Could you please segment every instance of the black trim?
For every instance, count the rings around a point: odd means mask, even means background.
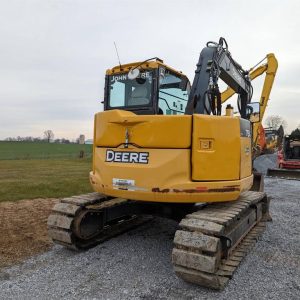
[[[109,91],[108,93],[109,89],[109,79],[108,81],[109,76],[107,74],[105,77],[104,95],[104,110],[108,110],[108,105]]]

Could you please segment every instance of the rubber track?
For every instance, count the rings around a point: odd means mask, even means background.
[[[130,216],[132,217],[120,221],[115,224],[107,226],[100,230],[96,235],[91,238],[86,240],[77,238],[74,232],[74,225],[76,221],[76,217],[85,209],[96,209],[98,212],[102,208],[107,208],[122,204],[128,200],[120,198],[115,198],[109,199],[105,196],[98,193],[90,193],[61,199],[59,203],[54,206],[47,222],[48,228],[48,233],[53,242],[74,250],[86,249],[94,246],[104,241],[144,223],[150,220],[150,217],[144,216]]]
[[[179,224],[180,228],[175,234],[174,243],[175,245],[172,254],[172,260],[175,272],[179,277],[186,281],[210,288],[219,290],[223,289],[228,282],[243,259],[255,244],[259,237],[265,229],[266,225],[264,216],[244,237],[232,250],[230,255],[226,259],[222,259],[221,242],[220,236],[230,227],[232,228],[238,221],[240,216],[244,216],[252,205],[262,202],[267,206],[266,217],[268,214],[268,204],[267,199],[264,193],[256,192],[246,192],[236,201],[208,205],[203,209],[186,216]]]

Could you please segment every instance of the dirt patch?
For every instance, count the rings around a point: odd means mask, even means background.
[[[0,268],[8,266],[19,262],[28,257],[47,250],[52,244],[47,235],[47,219],[51,209],[58,200],[56,199],[35,199],[31,200],[23,200],[16,202],[4,202],[0,203]]]

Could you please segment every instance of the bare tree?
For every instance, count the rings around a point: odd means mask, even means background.
[[[33,140],[34,138],[30,136],[27,136],[23,138],[23,141],[29,142],[33,142]]]
[[[68,139],[62,138],[61,141],[62,144],[69,144],[70,142]]]
[[[44,133],[45,141],[46,139],[49,144],[50,142],[54,137],[54,132],[53,134],[52,130],[48,130],[44,131]]]
[[[4,140],[6,141],[16,141],[16,138],[12,137],[9,137]]]
[[[7,141],[16,141],[23,142],[21,141],[30,142],[41,142],[41,138],[39,137],[26,136],[24,137],[19,136],[17,137],[9,137],[4,140]]]
[[[286,129],[287,123],[281,116],[277,115],[272,115],[268,117],[267,118],[265,122],[265,123],[269,129],[270,128],[276,130],[278,130],[280,126],[281,126]]]

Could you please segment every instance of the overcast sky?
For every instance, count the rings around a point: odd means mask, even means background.
[[[100,102],[103,98],[103,91],[105,70],[118,64],[113,42],[117,42],[121,63],[143,60],[155,56],[162,58],[169,65],[184,72],[192,81],[196,64],[201,50],[209,40],[217,40],[221,35],[226,38],[233,57],[246,69],[254,65],[268,53],[273,51],[280,62],[266,115],[280,114],[288,123],[288,130],[294,129],[300,122],[300,1],[226,0],[221,1],[155,0],[110,1],[94,0],[0,0],[0,139],[12,136],[42,136],[45,129],[52,129],[56,138],[75,138],[82,133],[88,138],[92,138],[93,118],[94,113],[102,109]],[[254,96],[259,101],[259,83]]]

